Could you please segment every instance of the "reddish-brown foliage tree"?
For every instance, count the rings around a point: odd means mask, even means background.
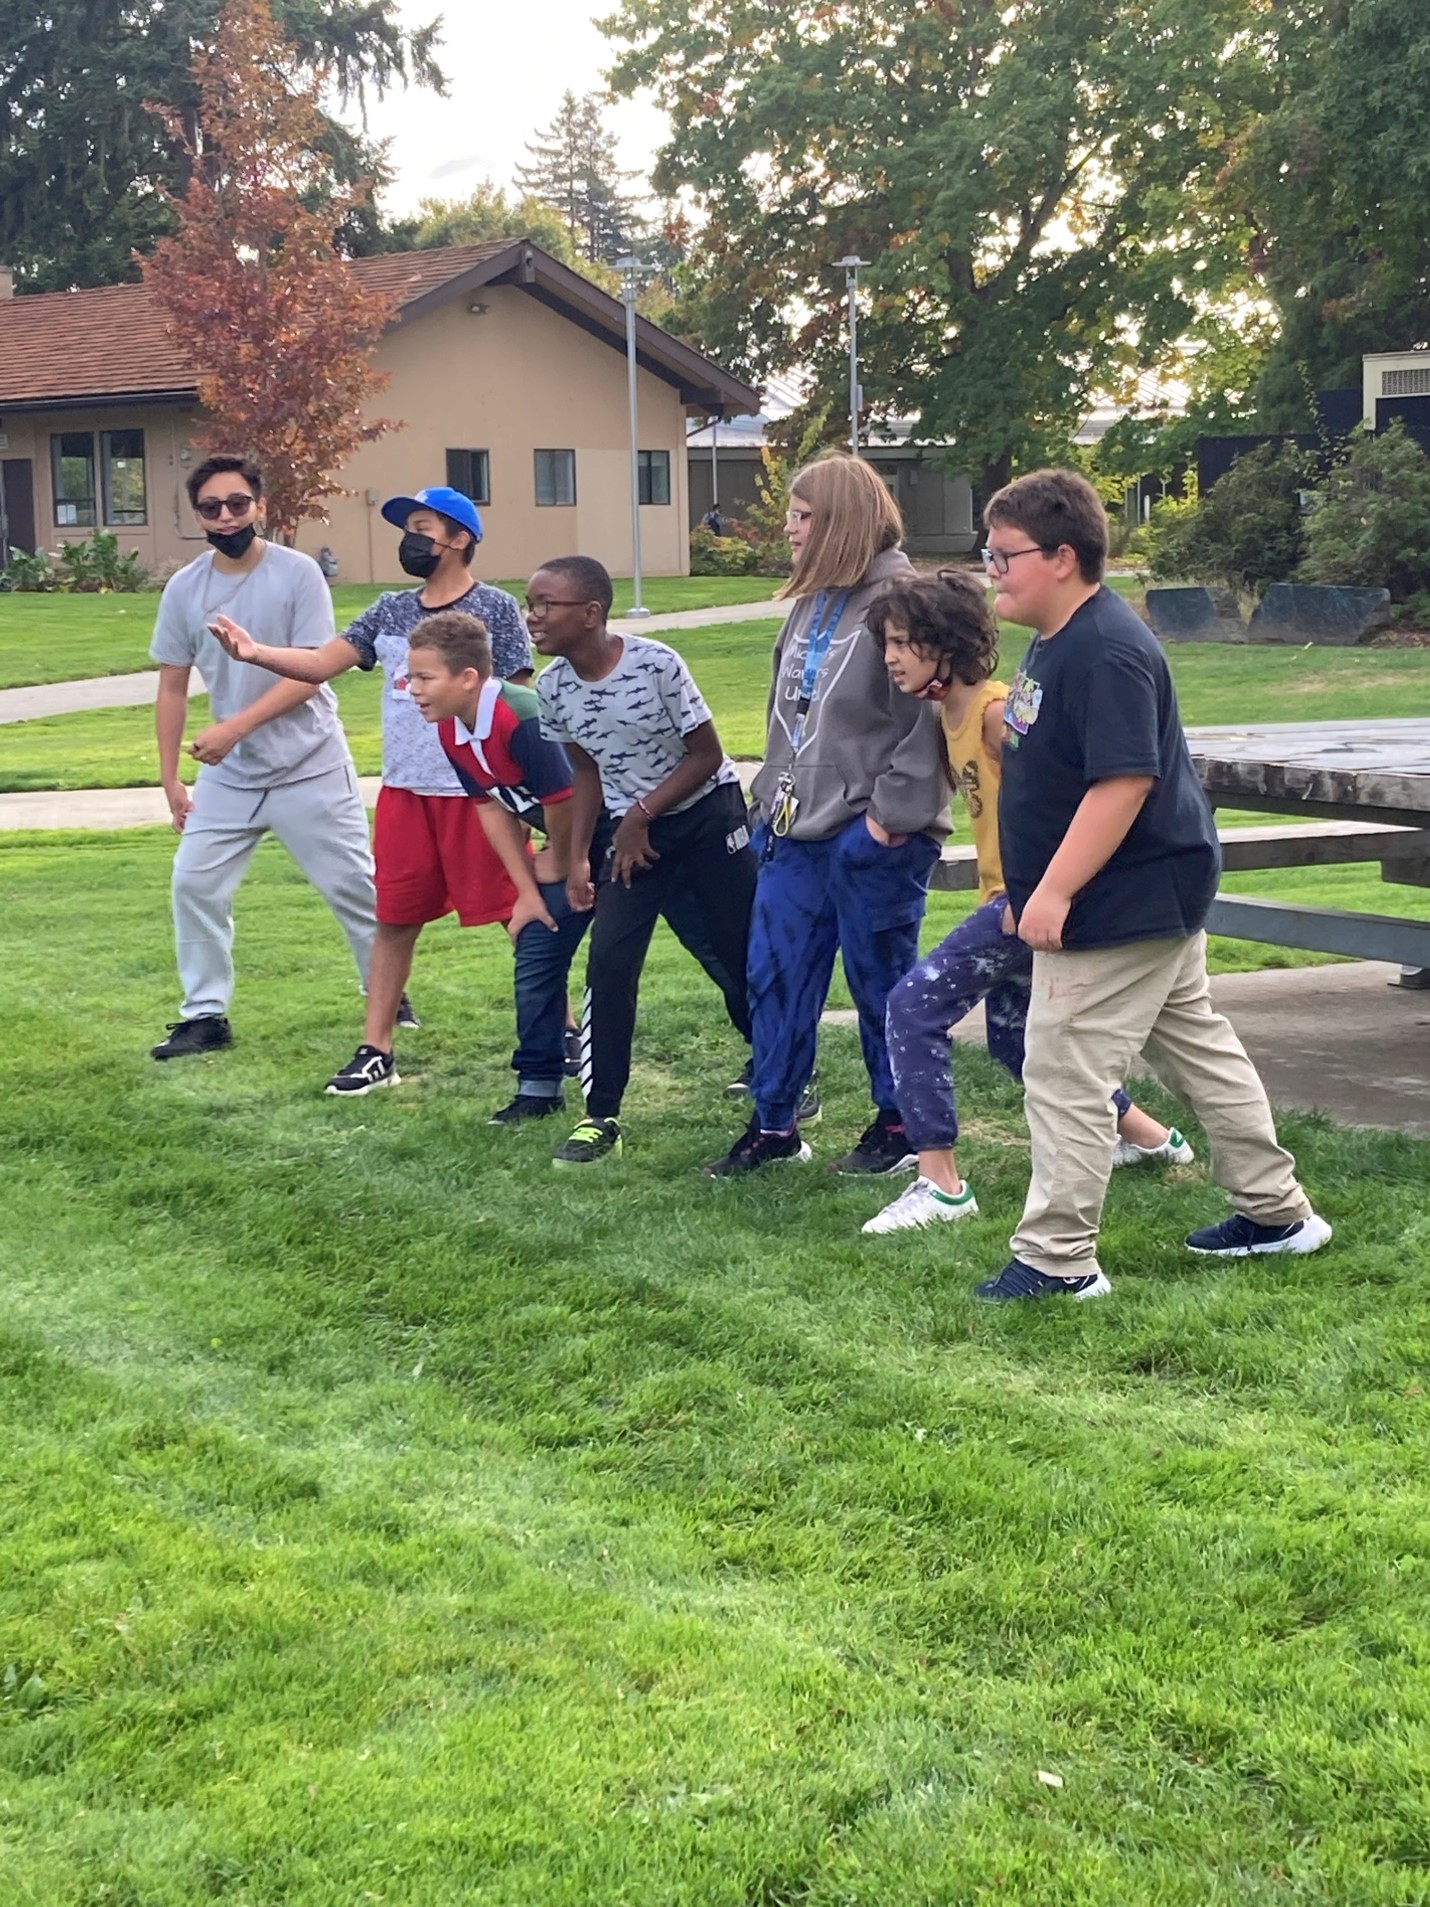
[[[394,309],[394,297],[364,289],[335,245],[335,233],[354,195],[338,185],[320,143],[322,75],[303,80],[264,0],[228,0],[213,43],[199,54],[193,68],[201,99],[195,120],[159,104],[151,105],[173,137],[189,144],[192,178],[184,194],[171,200],[180,228],[141,261],[144,277],[165,312],[170,332],[197,368],[204,450],[237,450],[256,456],[264,472],[270,532],[289,543],[300,520],[324,517],[324,499],[344,493],[336,475],[353,450],[396,426],[364,417],[365,404],[388,380],[373,368],[373,351]]]

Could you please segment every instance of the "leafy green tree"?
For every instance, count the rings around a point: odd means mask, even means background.
[[[1260,401],[1265,429],[1308,428],[1315,390],[1359,384],[1361,354],[1430,343],[1430,11],[1422,0],[1285,0],[1267,12],[1266,29],[1273,35],[1280,96],[1275,108],[1250,126],[1226,175],[1222,196],[1249,228],[1249,258],[1281,314],[1281,330],[1261,384]]]
[[[1266,444],[1244,455],[1198,500],[1155,507],[1147,535],[1149,571],[1157,580],[1214,582],[1259,596],[1270,582],[1293,580],[1306,551],[1306,520],[1302,497],[1315,481],[1311,460],[1295,446]]]
[[[918,414],[924,441],[951,443],[950,461],[972,469],[985,492],[1013,468],[1064,448],[1095,394],[1124,372],[1154,364],[1241,261],[1225,220],[1209,212],[1212,184],[1249,112],[1266,102],[1268,84],[1259,0],[790,0],[778,7],[756,0],[690,8],[684,0],[625,0],[606,28],[623,46],[612,76],[619,91],[650,87],[675,128],[652,179],[658,192],[690,194],[703,219],[685,276],[688,330],[754,380],[799,363],[814,370],[821,398],[842,410],[844,311],[832,262],[851,251],[871,261],[860,331],[863,380],[873,414]]]
[[[646,225],[629,190],[632,174],[619,168],[615,137],[603,127],[600,101],[594,94],[579,98],[568,90],[550,127],[527,144],[529,163],[516,169],[516,180],[523,193],[557,210],[573,242],[587,260],[613,264],[620,256],[640,248],[646,236]]]
[[[583,261],[562,217],[548,204],[532,196],[510,197],[503,188],[487,179],[464,200],[422,199],[416,218],[403,222],[401,229],[406,240],[414,249],[479,243],[491,239],[520,236],[530,238],[561,261],[579,269]]]
[[[1398,603],[1430,589],[1430,461],[1398,420],[1379,437],[1361,434],[1327,477],[1307,523],[1304,577],[1311,582],[1385,587]]]
[[[192,74],[194,59],[214,35],[221,0],[73,0],[37,9],[21,0],[0,0],[0,258],[16,268],[18,289],[42,291],[135,278],[134,251],[145,252],[174,225],[164,197],[186,190],[198,99]],[[276,0],[274,14],[295,51],[294,79],[329,71],[340,100],[357,99],[401,84],[446,85],[435,59],[438,27],[405,28],[394,0]],[[380,174],[380,154],[329,117],[318,137],[342,183]],[[183,136],[171,135],[145,105],[152,100],[178,113]]]

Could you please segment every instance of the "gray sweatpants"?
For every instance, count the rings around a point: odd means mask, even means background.
[[[348,937],[365,987],[376,929],[372,858],[367,820],[352,766],[342,766],[305,780],[267,790],[234,788],[200,774],[173,865],[172,898],[178,967],[184,991],[182,1019],[226,1015],[234,984],[232,899],[246,868],[264,833],[273,832],[330,907]]]

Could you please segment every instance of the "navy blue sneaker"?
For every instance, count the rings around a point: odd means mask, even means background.
[[[1198,1254],[1225,1257],[1278,1254],[1310,1254],[1332,1239],[1332,1229],[1329,1223],[1313,1213],[1304,1219],[1285,1226],[1260,1225],[1241,1214],[1234,1214],[1221,1222],[1195,1231],[1186,1238],[1186,1247]]]
[[[422,1024],[415,1011],[405,991],[400,998],[394,1026],[408,1030],[420,1030]]]
[[[784,1162],[808,1163],[812,1157],[811,1148],[801,1139],[798,1124],[787,1134],[766,1133],[761,1131],[756,1114],[751,1119],[745,1131],[725,1156],[703,1167],[704,1175],[717,1178],[746,1175],[772,1164]]]
[[[1108,1294],[1111,1284],[1100,1271],[1067,1278],[1047,1276],[1014,1258],[997,1276],[974,1287],[974,1296],[985,1302],[1000,1303],[1065,1296],[1080,1300],[1095,1298]]]

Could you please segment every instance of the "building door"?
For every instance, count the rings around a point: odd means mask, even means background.
[[[8,565],[13,549],[32,553],[36,547],[33,476],[33,462],[27,458],[7,458],[0,461],[0,566]]]

